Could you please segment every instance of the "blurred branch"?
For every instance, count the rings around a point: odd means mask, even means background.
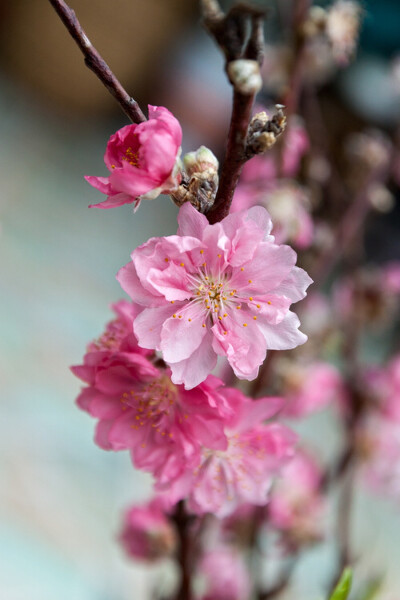
[[[191,559],[191,541],[189,533],[189,529],[192,519],[186,512],[184,502],[180,501],[177,505],[174,514],[172,515],[172,519],[176,527],[179,537],[179,544],[177,554],[177,560],[181,568],[181,577],[180,586],[174,600],[191,600],[192,596],[191,589],[191,574],[192,570],[190,565]]]
[[[73,10],[62,0],[49,0],[70,34],[77,44],[84,56],[84,61],[86,65],[100,80],[117,101],[120,105],[125,113],[132,122],[137,123],[145,121],[146,119],[138,104],[126,91],[101,56],[93,46],[82,28]]]

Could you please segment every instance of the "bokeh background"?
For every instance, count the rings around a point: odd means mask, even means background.
[[[150,477],[132,470],[128,455],[105,453],[93,445],[93,421],[73,405],[80,386],[67,367],[80,362],[87,342],[97,336],[110,316],[109,305],[123,295],[114,277],[133,249],[149,237],[175,233],[177,208],[165,197],[143,204],[135,216],[130,205],[111,211],[88,209],[88,204],[100,201],[99,194],[82,179],[85,174],[106,174],[102,158],[108,136],[127,122],[115,101],[84,66],[81,55],[46,0],[0,0],[0,296],[1,318],[0,357],[0,599],[14,600],[146,600],[151,597],[153,569],[128,563],[116,541],[121,510],[133,501],[147,499],[151,485]],[[70,0],[88,35],[128,90],[143,104],[166,105],[183,124],[185,151],[204,143],[220,156],[230,111],[230,90],[224,76],[222,58],[201,27],[196,0]],[[399,121],[400,99],[387,85],[390,62],[400,51],[400,3],[396,0],[366,0],[363,30],[357,58],[348,69],[337,73],[320,89],[326,103],[349,131],[370,124],[391,132]],[[400,506],[364,493],[357,498],[355,543],[366,554],[362,569],[388,572],[388,599],[397,600],[400,588]],[[332,553],[329,543],[308,553],[296,572],[299,597],[320,599]],[[390,215],[377,217],[369,235],[368,253],[375,259],[400,258],[399,211],[395,208]],[[327,417],[316,416],[307,434],[316,439],[324,435],[328,449],[332,435]],[[167,589],[174,575],[166,568],[157,570]],[[260,3],[276,10],[273,1]],[[271,40],[278,35],[271,27]]]

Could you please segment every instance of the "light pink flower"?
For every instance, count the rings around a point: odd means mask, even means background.
[[[132,253],[132,261],[120,270],[117,276],[122,288],[144,308],[134,322],[134,331],[141,347],[162,351],[164,360],[171,366],[173,383],[182,383],[189,389],[200,383],[216,365],[217,355],[226,356],[238,378],[252,380],[257,376],[259,367],[265,359],[267,349],[284,349],[293,348],[307,340],[306,336],[298,331],[299,321],[296,315],[288,310],[290,305],[304,297],[311,280],[305,272],[295,266],[296,254],[290,247],[276,244],[269,235],[272,226],[267,212],[261,207],[231,214],[219,223],[211,224],[187,202],[180,210],[178,235],[151,239]]]
[[[167,193],[178,186],[180,181],[179,160],[182,133],[180,125],[176,118],[164,107],[157,107],[149,105],[149,120],[141,123],[128,125],[119,130],[109,138],[104,158],[105,164],[111,174],[107,177],[86,176],[86,180],[94,187],[108,196],[107,200],[93,206],[104,208],[110,208],[133,202],[136,210],[142,199],[152,199],[163,193]]]
[[[296,436],[290,429],[277,423],[259,424],[276,413],[282,407],[282,398],[264,398],[255,401],[245,397],[239,390],[230,389],[232,407],[235,406],[235,412],[227,422],[225,432],[228,442],[227,450],[215,450],[204,446],[202,450],[200,463],[195,469],[190,468],[170,485],[164,486],[157,484],[156,489],[161,492],[165,489],[165,496],[172,504],[183,498],[188,498],[188,509],[196,514],[212,513],[219,517],[224,517],[230,514],[240,505],[244,503],[262,505],[266,503],[273,478],[285,462],[293,455]]]
[[[200,565],[200,572],[206,578],[207,590],[201,600],[246,600],[250,597],[251,585],[249,574],[242,556],[232,548],[225,546],[219,546],[206,554],[202,559]]]
[[[283,379],[283,393],[288,401],[282,413],[288,417],[297,418],[306,416],[324,408],[330,404],[335,403],[342,407],[346,404],[345,399],[346,395],[343,381],[339,372],[333,365],[321,361],[309,364],[295,363],[290,363],[284,360],[281,369],[281,375]]]
[[[114,337],[110,349],[110,338],[106,337],[105,349],[97,350],[99,342],[92,344],[84,358],[84,364],[72,368],[73,373],[87,384],[77,399],[78,406],[99,420],[95,438],[98,445],[107,450],[130,449],[135,466],[151,472],[162,484],[181,474],[188,465],[197,465],[200,459],[200,451],[203,444],[218,449],[226,449],[227,443],[224,428],[224,418],[230,415],[233,409],[221,381],[211,375],[198,387],[189,391],[171,382],[169,369],[158,367],[144,355],[130,345],[132,333],[127,336],[121,336],[118,342]],[[123,326],[124,314],[111,328],[119,332]],[[133,327],[130,320],[130,332]],[[107,332],[111,331],[108,324]]]
[[[148,503],[140,506],[133,506],[125,513],[123,523],[122,530],[120,534],[120,541],[128,555],[133,558],[149,561],[154,561],[172,555],[177,547],[177,535],[173,526],[166,516],[158,499],[155,499]]]
[[[273,488],[268,506],[268,513],[269,521],[272,527],[284,533],[286,540],[291,546],[319,540],[323,532],[322,521],[326,507],[320,488],[321,480],[321,470],[313,458],[303,451],[297,451],[295,456],[283,468]]]
[[[278,180],[260,190],[252,185],[239,185],[236,189],[232,205],[232,211],[242,210],[257,205],[262,205],[268,210],[273,222],[273,228],[272,233],[277,244],[289,242],[300,248],[306,248],[311,245],[314,235],[314,227],[310,212],[310,202],[306,191],[293,181],[287,180]]]

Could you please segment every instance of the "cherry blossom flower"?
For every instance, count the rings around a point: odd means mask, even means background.
[[[190,389],[202,382],[216,365],[217,355],[226,356],[238,378],[252,380],[257,376],[259,367],[265,359],[267,349],[284,349],[293,348],[307,340],[306,336],[298,331],[299,321],[296,315],[289,310],[291,304],[303,298],[311,280],[303,270],[295,266],[296,254],[290,247],[276,244],[269,234],[272,226],[267,211],[261,207],[231,214],[219,223],[210,225],[205,217],[187,203],[180,210],[178,235],[151,239],[131,253],[132,261],[118,272],[117,278],[123,288],[143,309],[134,322],[134,331],[141,347],[161,351],[164,359],[171,367],[173,382]]]
[[[232,405],[236,407],[234,413],[226,422],[225,432],[228,442],[226,450],[217,450],[207,447],[202,447],[200,463],[196,468],[187,468],[185,473],[171,484],[163,485],[156,483],[157,491],[165,493],[165,497],[169,502],[174,503],[183,498],[188,498],[188,509],[196,514],[212,513],[221,518],[230,514],[240,505],[244,503],[262,505],[266,503],[273,478],[285,462],[293,456],[296,436],[290,429],[277,423],[259,424],[274,415],[282,406],[282,398],[264,398],[254,401],[244,396],[238,389],[229,390]]]
[[[72,367],[72,372],[87,384],[77,399],[78,406],[99,420],[96,430],[95,440],[100,447],[109,450],[130,449],[135,466],[153,473],[161,483],[179,475],[188,464],[198,465],[201,446],[205,444],[216,449],[225,449],[227,445],[223,419],[231,414],[232,410],[229,398],[223,387],[222,381],[210,375],[201,385],[190,391],[171,382],[169,369],[158,367],[143,352],[149,353],[131,345],[132,334],[110,337],[110,333],[121,332],[126,325],[127,312],[120,311],[122,306],[126,310],[128,303],[119,303],[120,319],[107,326],[105,334],[97,342],[90,344],[82,365]],[[130,319],[130,332],[133,327]]]
[[[136,211],[142,199],[153,199],[162,193],[167,193],[177,187],[180,182],[179,157],[181,151],[182,131],[178,121],[165,107],[157,107],[149,105],[149,120],[141,123],[128,125],[119,130],[109,138],[104,159],[105,163],[110,173],[109,177],[86,176],[86,180],[102,193],[108,196],[107,200],[91,206],[96,206],[100,208],[110,208],[134,202]]]
[[[177,535],[175,530],[171,523],[165,515],[160,502],[157,498],[146,504],[138,506],[132,506],[124,515],[122,530],[119,539],[127,554],[134,559],[146,560],[151,562],[172,555],[177,547]]]
[[[268,506],[268,515],[271,526],[284,534],[286,541],[292,548],[302,544],[316,541],[321,538],[323,529],[322,522],[326,507],[320,486],[322,474],[320,468],[314,459],[303,450],[298,450],[293,458],[283,468],[278,479],[273,488]]]
[[[200,573],[205,577],[207,589],[205,595],[200,598],[203,600],[243,600],[249,598],[251,590],[251,584],[248,571],[241,555],[232,548],[225,546],[218,546],[203,556],[200,565]]]

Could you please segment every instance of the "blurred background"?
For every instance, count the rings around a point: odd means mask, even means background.
[[[175,233],[177,208],[165,197],[143,203],[135,216],[130,205],[109,212],[86,207],[103,199],[83,179],[84,174],[106,175],[102,158],[109,135],[127,122],[118,105],[86,67],[79,52],[47,0],[0,0],[0,172],[3,190],[0,196],[0,301],[1,311],[0,366],[1,388],[0,419],[0,599],[8,600],[146,600],[150,597],[149,568],[128,563],[116,541],[121,512],[129,503],[149,497],[151,478],[132,469],[127,453],[108,454],[92,444],[94,422],[73,405],[80,386],[67,367],[80,362],[87,342],[98,336],[111,316],[108,306],[123,295],[114,275],[128,261],[130,252],[149,237]],[[204,143],[221,157],[230,111],[230,89],[224,77],[222,57],[200,25],[198,3],[194,0],[70,0],[87,34],[126,88],[144,108],[148,103],[167,106],[181,122],[184,133],[184,152]],[[393,84],[393,60],[400,55],[400,3],[396,0],[365,0],[362,35],[357,57],[348,68],[327,73],[318,84],[327,129],[336,130],[337,139],[370,125],[393,136],[400,120],[400,76],[397,72],[399,90]],[[396,600],[400,587],[400,506],[361,494],[355,522],[356,545],[367,550],[364,569],[385,570],[388,576],[388,597]],[[400,213],[398,205],[388,214],[378,214],[368,231],[368,253],[373,260],[400,259]],[[303,598],[320,598],[331,550],[329,544],[309,553],[295,577]],[[280,38],[279,14],[291,0],[258,2],[272,11],[266,38],[272,43]],[[311,437],[330,436],[329,422],[318,416],[311,422]],[[162,568],[159,574],[167,587],[172,574]],[[265,102],[275,101],[274,90],[264,89]]]

